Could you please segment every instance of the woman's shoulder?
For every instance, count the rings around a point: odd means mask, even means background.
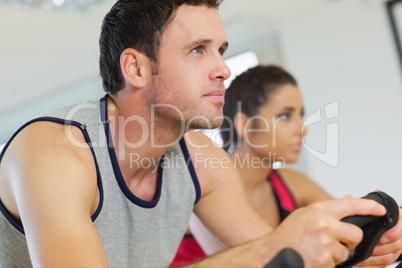
[[[331,199],[331,196],[322,188],[312,180],[305,175],[297,171],[290,169],[281,169],[277,171],[287,186],[294,196],[298,205],[301,206],[305,206],[318,201],[326,200]]]
[[[310,181],[310,179],[305,175],[297,171],[291,169],[285,168],[284,169],[280,169],[276,170],[277,174],[287,183],[293,183],[291,184],[298,183],[302,183],[306,181]]]

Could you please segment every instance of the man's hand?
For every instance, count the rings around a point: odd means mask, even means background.
[[[374,248],[372,256],[355,267],[386,267],[394,262],[402,253],[402,210],[399,208],[399,215],[400,215],[398,223],[395,226],[384,233],[376,247]]]
[[[302,257],[306,267],[334,267],[337,263],[341,263],[347,259],[349,253],[349,249],[356,247],[363,237],[363,233],[361,229],[354,225],[339,221],[344,217],[356,215],[372,215],[381,216],[385,214],[385,208],[374,200],[359,199],[348,196],[341,199],[319,202],[297,210],[290,215],[272,234],[271,243],[277,244],[278,248],[289,247],[295,249]],[[398,235],[387,232],[382,239],[384,240],[398,237]],[[400,223],[396,227],[401,228]],[[391,253],[391,250],[386,251]]]

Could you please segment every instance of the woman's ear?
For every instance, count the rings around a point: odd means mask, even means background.
[[[238,113],[234,116],[233,121],[233,125],[236,133],[233,133],[241,137],[243,139],[245,138],[246,132],[246,126],[250,124],[248,123],[247,123],[250,118],[246,114],[242,113]]]
[[[148,81],[151,81],[152,71],[152,67],[150,59],[142,53],[136,50],[131,48],[126,48],[122,53],[120,57],[120,63],[122,72],[126,82],[130,84],[135,87],[140,88],[146,85]]]

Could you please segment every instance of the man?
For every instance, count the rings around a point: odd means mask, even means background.
[[[102,100],[58,109],[45,114],[22,127],[6,147],[0,163],[0,267],[165,267],[169,265],[184,233],[193,209],[210,230],[232,249],[194,264],[192,266],[225,267],[262,267],[284,247],[294,248],[302,255],[306,267],[331,267],[347,258],[349,248],[355,247],[362,237],[362,231],[355,226],[339,222],[342,217],[357,214],[383,215],[385,209],[373,201],[347,197],[340,200],[321,203],[296,211],[274,231],[248,206],[238,178],[228,162],[228,168],[217,167],[208,161],[225,158],[225,153],[210,144],[210,140],[200,133],[188,132],[182,140],[183,132],[192,129],[219,126],[221,122],[224,88],[223,81],[231,75],[222,58],[228,44],[217,8],[220,3],[210,0],[175,1],[171,0],[120,0],[104,18],[100,40],[101,55],[100,66],[106,95]],[[369,264],[375,266],[391,263],[401,252],[402,223],[384,235]]]

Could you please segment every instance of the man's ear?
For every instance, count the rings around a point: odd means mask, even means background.
[[[248,124],[247,123],[250,118],[246,114],[242,113],[238,113],[234,116],[233,121],[233,125],[236,132],[238,136],[240,136],[243,140],[245,137],[246,129],[245,129]]]
[[[146,85],[148,81],[151,81],[152,72],[152,68],[150,59],[144,54],[136,50],[131,48],[126,48],[122,53],[120,57],[120,63],[122,72],[125,79],[128,83],[135,87],[140,88]]]

